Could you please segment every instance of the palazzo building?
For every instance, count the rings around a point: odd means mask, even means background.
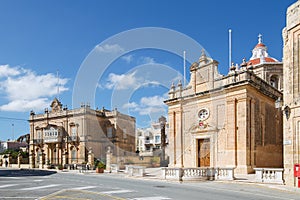
[[[284,174],[285,183],[290,186],[296,186],[300,187],[298,182],[297,177],[294,177],[294,165],[300,163],[300,94],[300,1],[297,1],[287,9],[286,18],[286,26],[283,30],[283,38],[284,46],[283,51],[284,73],[284,101],[283,107],[284,119],[283,123],[284,127]]]
[[[55,98],[52,103],[50,111],[47,108],[43,114],[37,114],[31,112],[29,121],[30,125],[30,165],[32,168],[37,167],[43,168],[45,164],[61,165],[72,164],[80,164],[88,162],[88,154],[92,153],[95,158],[100,159],[104,158],[109,145],[115,154],[124,154],[127,152],[135,152],[135,118],[121,113],[116,110],[110,111],[103,108],[102,110],[92,110],[89,105],[83,105],[77,109],[69,110],[61,104],[59,100]]]
[[[281,110],[275,107],[275,100],[282,98],[283,76],[283,63],[269,56],[267,51],[267,47],[262,42],[262,36],[259,35],[258,43],[252,51],[252,56],[247,62],[245,58],[240,66],[232,64],[227,75],[223,75],[218,72],[218,62],[206,56],[204,49],[199,60],[190,66],[190,83],[184,88],[180,81],[176,87],[173,83],[169,92],[169,97],[165,102],[168,106],[169,132],[169,144],[170,160],[169,167],[230,167],[235,168],[235,173],[240,174],[245,174],[252,173],[256,167],[283,167],[283,145],[282,114]]]

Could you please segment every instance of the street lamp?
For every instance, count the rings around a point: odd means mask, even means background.
[[[166,122],[166,118],[163,116],[162,115],[159,119],[160,126],[161,130],[161,148],[162,150],[161,159],[160,163],[161,167],[166,167],[165,156],[165,151],[166,137],[165,130]]]

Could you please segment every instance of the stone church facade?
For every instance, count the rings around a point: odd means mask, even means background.
[[[169,92],[169,97],[165,102],[168,106],[169,132],[169,142],[170,160],[169,167],[231,167],[235,168],[235,173],[240,174],[245,174],[252,173],[256,167],[283,167],[283,145],[282,114],[281,110],[275,107],[275,101],[280,98],[282,99],[283,77],[283,64],[277,60],[268,55],[267,48],[262,42],[262,36],[259,35],[258,43],[252,51],[252,56],[247,62],[245,58],[240,66],[232,65],[227,75],[223,75],[218,72],[218,62],[206,56],[204,49],[199,60],[190,66],[190,83],[185,88],[180,81],[176,87],[173,83]]]
[[[284,72],[284,99],[283,103],[282,108],[284,115],[283,119],[284,121],[284,167],[284,175],[285,183],[290,186],[298,186],[299,187],[297,178],[294,175],[294,165],[300,163],[300,94],[300,1],[297,1],[287,9],[287,18],[286,26],[283,30],[283,38],[284,46],[283,50]]]
[[[116,110],[111,111],[106,109],[96,110],[91,109],[89,105],[83,105],[77,109],[69,110],[61,104],[59,100],[55,98],[52,103],[50,111],[47,108],[43,114],[37,114],[31,112],[29,121],[30,127],[30,164],[31,168],[37,167],[42,168],[46,165],[50,164],[55,165],[78,164],[87,163],[89,154],[93,154],[93,157],[100,159],[105,158],[108,147],[113,150],[113,154],[122,154],[135,151],[135,118],[121,113]]]

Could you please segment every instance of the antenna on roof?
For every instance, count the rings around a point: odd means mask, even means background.
[[[184,78],[183,82],[185,83],[183,85],[185,88],[186,84],[186,51],[183,51],[183,63],[184,67],[183,65],[184,69]]]
[[[59,101],[59,72],[57,69],[57,98]]]
[[[229,68],[231,66],[232,60],[232,34],[231,36],[232,31],[233,30],[229,29]]]

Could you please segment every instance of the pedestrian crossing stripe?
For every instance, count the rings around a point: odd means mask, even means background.
[[[15,186],[20,184],[7,184],[5,185],[1,185],[0,188],[5,188]]]
[[[172,198],[157,196],[153,196],[155,197],[143,197],[131,199],[134,200],[168,200]]]
[[[107,194],[117,194],[124,193],[135,192],[132,190],[114,190],[110,191],[105,191],[100,193]]]
[[[52,185],[39,186],[35,187],[25,188],[19,189],[22,190],[34,190],[47,188],[59,186],[61,184],[50,184]]]

